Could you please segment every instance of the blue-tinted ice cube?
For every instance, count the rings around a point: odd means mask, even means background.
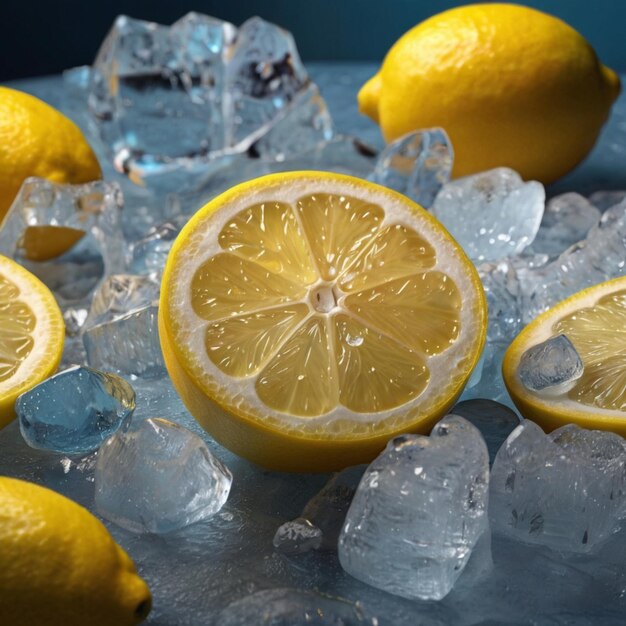
[[[97,450],[105,440],[119,430],[125,430],[128,426],[135,407],[135,393],[130,384],[118,376],[84,367],[72,367],[50,378],[19,397],[16,403],[16,411],[23,437],[31,447],[50,450],[69,455],[85,454]]]
[[[553,393],[564,393],[583,375],[584,367],[581,359],[573,344],[563,333],[529,348],[522,356],[518,368],[518,375],[524,386],[533,391],[549,391]]]
[[[287,555],[303,553],[320,548],[322,541],[322,531],[308,520],[304,518],[299,518],[282,524],[276,531],[273,541],[274,548],[279,552]]]
[[[489,470],[489,459],[485,442],[477,429],[463,418],[452,415],[446,417],[435,426],[430,436],[404,435],[391,440],[384,451],[366,470],[351,504],[339,541],[339,557],[343,568],[355,578],[399,596],[415,599],[441,599],[449,593],[468,561],[472,550],[488,527],[487,513]]]
[[[175,239],[180,231],[177,225],[167,222],[151,229],[146,236],[132,244],[131,249],[131,253],[132,257],[129,266],[130,271],[134,274],[149,274],[157,276],[161,274],[164,268],[167,257]]]
[[[185,428],[167,420],[159,418],[148,418],[129,431],[117,434],[106,441],[98,455],[95,474],[95,502],[98,512],[104,517],[133,532],[166,533],[210,517],[220,510],[228,498],[232,481],[232,474],[209,450],[201,438]]]

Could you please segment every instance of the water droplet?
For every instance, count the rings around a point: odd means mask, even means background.
[[[346,341],[350,346],[357,347],[362,345],[364,341],[363,337],[361,336],[355,336],[347,335],[346,337]]]

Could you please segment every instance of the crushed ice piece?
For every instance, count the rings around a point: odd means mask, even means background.
[[[518,368],[518,376],[525,387],[533,391],[549,391],[559,393],[563,393],[571,388],[575,382],[583,375],[584,367],[581,359],[573,344],[564,333],[550,338],[530,348],[523,353]]]
[[[589,197],[589,202],[603,212],[621,203],[626,197],[626,191],[617,191],[612,190],[608,191],[599,191],[592,193]]]
[[[220,510],[228,498],[232,481],[232,474],[209,450],[201,438],[185,428],[162,418],[147,418],[129,431],[117,434],[107,440],[99,451],[95,474],[95,503],[97,511],[105,518],[133,532],[167,533],[213,516]]]
[[[489,454],[490,464],[492,464],[499,449],[511,433],[520,423],[520,419],[516,412],[504,404],[489,399],[481,398],[461,401],[452,408],[451,413],[464,418],[474,425],[481,433],[486,443]]]
[[[553,258],[560,254],[572,245],[585,238],[590,229],[600,221],[601,214],[599,210],[584,197],[576,193],[571,192],[554,197],[547,203],[541,224],[531,248],[537,253],[545,254]]]
[[[142,306],[131,311],[85,328],[82,336],[88,362],[92,366],[114,371],[120,374],[148,378],[160,377],[166,373],[158,333],[158,307],[156,303]]]
[[[454,158],[452,144],[445,131],[441,127],[416,131],[404,136],[387,145],[377,160],[374,171],[370,177],[372,181],[391,188],[409,197],[425,208],[430,208],[443,185],[449,181]]]
[[[17,398],[15,407],[22,435],[30,447],[71,455],[82,455],[97,450],[107,438],[117,432],[128,428],[135,406],[135,393],[130,384],[118,376],[85,367],[75,366],[53,376]]]
[[[278,552],[289,555],[299,554],[318,549],[321,545],[322,541],[322,531],[308,520],[303,518],[296,519],[282,524],[277,530],[273,539],[273,546]]]
[[[180,231],[178,226],[169,222],[167,222],[158,226],[154,227],[142,238],[132,244],[130,249],[131,259],[129,265],[129,271],[133,274],[138,274],[142,275],[149,274],[159,276],[163,271],[167,257],[175,239]]]
[[[430,436],[402,435],[391,440],[384,451],[366,470],[352,502],[339,541],[339,557],[343,568],[355,578],[393,594],[412,599],[441,599],[449,593],[466,564],[474,547],[482,534],[488,529],[487,513],[489,470],[489,459],[485,442],[477,429],[462,417],[450,415],[436,424]]]
[[[522,541],[545,545],[560,551],[587,552],[617,530],[619,517],[623,514],[625,500],[626,441],[610,432],[586,430],[572,424],[560,428],[547,435],[533,422],[527,420],[514,430],[498,453],[492,469],[490,488],[490,514],[492,529]]]
[[[432,212],[446,227],[474,262],[491,261],[520,254],[524,249],[532,243],[539,228],[544,210],[545,192],[543,185],[536,181],[524,182],[515,171],[502,167],[445,183],[432,204]]]
[[[123,271],[125,245],[121,229],[122,194],[117,184],[101,181],[78,185],[58,184],[39,178],[30,178],[25,181],[0,227],[0,253],[13,258],[42,280],[54,293],[65,315],[69,334],[78,333],[80,324],[85,318],[93,290],[103,277]]]
[[[202,177],[212,168],[211,161],[231,153],[252,150],[252,157],[264,156],[282,162],[291,151],[302,151],[332,137],[332,122],[325,103],[308,77],[290,33],[257,17],[251,18],[238,29],[228,22],[197,13],[190,13],[168,27],[123,16],[118,17],[99,50],[92,70],[88,102],[102,139],[111,147],[116,168],[135,180],[161,184],[165,174],[172,189],[171,176],[183,175],[187,188],[195,175]]]
[[[354,603],[343,599],[309,591],[285,588],[258,591],[233,602],[219,614],[216,623],[222,626],[240,626],[245,624],[259,626],[378,626],[379,622],[377,618],[369,616],[358,602]]]

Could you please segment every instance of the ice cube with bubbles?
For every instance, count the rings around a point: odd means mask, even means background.
[[[117,434],[108,439],[99,451],[95,473],[95,503],[97,511],[106,518],[133,532],[167,533],[215,515],[225,504],[231,488],[232,476],[228,468],[212,454],[199,436],[179,425],[161,418],[147,418],[128,431]]]
[[[487,514],[489,469],[489,459],[485,442],[477,429],[463,418],[450,414],[434,427],[430,436],[404,435],[391,440],[384,451],[366,470],[352,502],[339,541],[339,558],[344,569],[353,576],[371,585],[403,597],[415,599],[440,599],[448,594],[467,563],[475,545],[488,528]]]
[[[492,261],[519,254],[534,241],[544,213],[545,193],[543,185],[536,181],[524,182],[516,172],[508,168],[502,167],[458,179],[445,184],[437,195],[432,207],[432,212],[446,227],[472,260],[479,262]]]
[[[490,485],[490,514],[492,529],[527,543],[542,544],[559,551],[576,552],[589,552],[619,528],[619,518],[624,514],[626,463],[626,442],[616,434],[602,431],[586,430],[574,425],[566,425],[547,435],[533,422],[527,420],[513,431],[498,453],[493,466]]]

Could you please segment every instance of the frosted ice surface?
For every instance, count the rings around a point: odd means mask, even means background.
[[[526,350],[522,356],[518,368],[518,376],[525,387],[534,391],[548,391],[564,393],[583,375],[584,367],[581,359],[573,344],[565,335],[561,334],[550,338]]]
[[[453,163],[453,149],[449,138],[444,130],[440,128],[417,130],[388,144],[378,158],[374,171],[370,177],[372,181],[391,188],[409,197],[425,208],[430,208],[443,185],[449,181]]]
[[[626,444],[622,438],[610,432],[585,430],[573,425],[564,426],[547,435],[533,422],[526,420],[509,437],[498,453],[492,469],[490,488],[490,514],[492,529],[526,542],[546,545],[556,550],[583,552],[592,550],[618,528],[625,501]]]
[[[84,454],[97,450],[106,439],[120,429],[125,430],[128,426],[135,407],[135,392],[129,383],[115,375],[77,366],[66,370],[48,379],[20,396],[15,405],[22,435],[30,446],[70,455]]]
[[[181,426],[161,418],[149,418],[140,422],[129,431],[117,434],[108,439],[99,451],[95,473],[95,507],[104,517],[133,532],[167,533],[215,515],[222,508],[228,497],[232,481],[232,474],[209,450],[200,437]]]
[[[355,578],[396,595],[416,599],[441,599],[448,594],[465,566],[476,543],[488,527],[487,515],[489,468],[489,459],[485,442],[477,429],[463,418],[451,415],[438,422],[430,436],[404,435],[392,439],[385,450],[366,470],[352,502],[339,541],[339,557],[343,568]]]
[[[282,524],[277,530],[273,540],[273,545],[278,552],[285,554],[298,554],[317,549],[322,545],[322,531],[307,519],[303,518],[295,518],[297,519]]]
[[[475,262],[492,261],[519,254],[532,243],[539,228],[544,210],[545,192],[543,185],[537,181],[524,182],[515,171],[502,167],[445,183],[432,204],[432,211]]]

